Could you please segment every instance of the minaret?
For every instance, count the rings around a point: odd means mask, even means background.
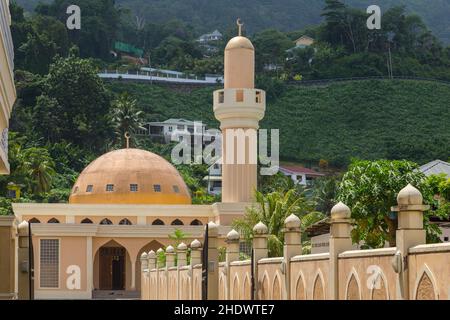
[[[250,40],[240,34],[242,25],[238,18],[239,35],[231,39],[226,46],[224,54],[224,89],[214,91],[214,110],[215,116],[220,122],[220,127],[222,131],[222,202],[228,203],[243,202],[251,202],[254,197],[254,193],[257,186],[257,131],[259,127],[259,121],[264,118],[265,108],[265,91],[254,88],[255,60],[254,48]]]

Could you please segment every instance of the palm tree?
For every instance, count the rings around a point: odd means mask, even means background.
[[[18,170],[26,176],[27,178],[28,189],[35,194],[46,192],[50,190],[53,178],[56,174],[54,161],[49,154],[47,149],[43,148],[34,147],[23,150],[21,156],[20,154],[19,166]]]
[[[187,238],[188,234],[179,229],[177,229],[171,234],[169,234],[169,237],[170,239],[175,241],[175,246],[173,247],[177,248],[180,243]]]
[[[133,99],[126,93],[124,93],[114,102],[114,106],[112,120],[115,130],[115,132],[119,139],[121,139],[123,147],[126,147],[126,142],[124,138],[125,133],[135,133],[139,129],[144,129],[142,126],[142,116],[143,112],[137,109],[137,101]]]
[[[256,191],[256,206],[249,208],[243,218],[235,220],[232,226],[242,234],[246,241],[250,241],[253,234],[253,227],[260,221],[264,223],[268,228],[269,233],[268,242],[269,256],[281,256],[283,251],[284,236],[283,235],[284,221],[289,215],[294,214],[309,225],[324,218],[324,216],[317,212],[313,212],[314,203],[306,198],[304,192],[298,193],[296,189],[291,189],[286,192],[280,191],[276,191],[266,194]]]

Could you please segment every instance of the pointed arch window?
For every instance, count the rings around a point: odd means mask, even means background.
[[[113,224],[112,221],[106,218],[102,220],[101,219],[100,225],[111,225]]]
[[[38,219],[34,217],[27,222],[29,223],[40,223],[40,219],[39,221]]]
[[[171,225],[184,225],[184,224],[181,220],[177,219],[173,220],[175,221],[172,221]]]
[[[84,219],[80,222],[83,224],[92,224],[93,222],[91,219],[87,218]]]
[[[54,218],[50,218],[52,219],[48,220],[48,223],[54,223],[55,224],[60,223],[58,219]]]
[[[119,225],[132,225],[132,223],[129,219],[126,218],[122,219],[119,223]]]
[[[202,222],[197,219],[194,220],[189,224],[194,226],[198,226],[202,225]]]
[[[161,220],[159,219],[157,219],[153,221],[152,225],[164,225],[164,222]]]

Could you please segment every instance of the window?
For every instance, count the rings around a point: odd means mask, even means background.
[[[222,91],[220,92],[219,93],[219,102],[220,104],[224,103],[224,92]]]
[[[29,220],[28,223],[40,223],[40,219],[39,221],[37,218],[33,218]]]
[[[90,193],[91,192],[93,191],[93,185],[88,185],[86,188],[86,192]]]
[[[112,221],[106,218],[104,219],[100,222],[100,225],[111,225],[113,224]]]
[[[40,239],[40,288],[59,288],[59,239]]]
[[[185,126],[183,125],[177,125],[177,130],[183,131],[185,128]]]
[[[54,218],[50,218],[52,219],[48,220],[48,223],[52,223],[56,224],[60,223],[58,219]]]
[[[171,224],[172,225],[184,225],[182,221],[178,219],[174,220]]]
[[[189,224],[194,226],[198,226],[202,225],[202,222],[197,219],[194,220]]]
[[[132,225],[131,221],[126,218],[122,219],[119,223],[119,225]]]
[[[133,192],[137,192],[138,190],[138,184],[130,184],[130,191]]]
[[[112,184],[107,184],[106,186],[106,190],[107,192],[111,192],[114,191],[114,185]]]
[[[449,242],[449,237],[444,237],[444,242]]]
[[[244,100],[244,91],[242,90],[237,90],[236,93],[236,102],[243,102]]]
[[[261,97],[261,93],[262,92],[258,91],[256,93],[256,103],[260,103],[262,102]]]
[[[175,193],[179,193],[180,191],[178,186],[176,185],[173,186],[173,190]]]
[[[93,222],[91,219],[87,218],[84,219],[80,222],[83,224],[92,224]]]
[[[152,225],[164,225],[164,222],[162,220],[158,219],[154,220],[156,221],[153,221]]]
[[[217,164],[214,164],[214,169],[219,169],[219,164],[215,163]]]
[[[154,192],[161,192],[161,185],[157,184],[155,184],[154,186],[153,184]]]
[[[169,132],[172,132],[173,131],[173,127],[171,126],[169,126],[168,129]]]
[[[251,242],[241,241],[239,244],[239,252],[243,253],[248,256],[251,257],[252,251],[252,247]]]

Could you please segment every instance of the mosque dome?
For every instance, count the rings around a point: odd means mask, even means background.
[[[254,47],[252,43],[248,38],[241,36],[236,36],[229,41],[225,49],[225,50],[246,49],[253,50],[254,52]]]
[[[158,155],[144,150],[130,148],[112,151],[101,156],[88,165],[81,173],[74,185],[69,200],[73,204],[191,204],[191,199],[189,191],[183,179],[175,167]]]

